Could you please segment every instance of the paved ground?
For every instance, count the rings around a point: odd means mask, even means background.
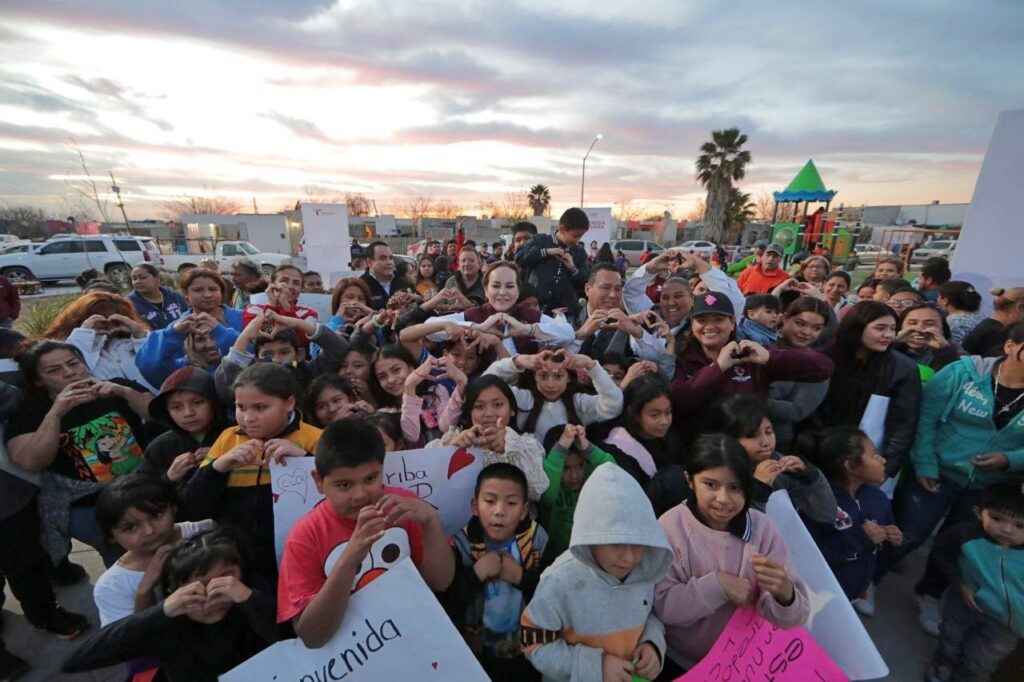
[[[937,640],[923,633],[917,625],[912,585],[923,568],[924,556],[919,550],[904,563],[901,572],[892,574],[879,589],[877,615],[863,620],[891,671],[886,682],[916,682],[922,680]],[[61,662],[75,646],[74,642],[63,642],[33,629],[21,615],[17,601],[8,593],[3,615],[5,622],[5,638],[9,650],[31,661],[35,669],[18,682],[66,681],[121,682],[125,677],[120,666],[84,674],[68,675],[59,672]],[[83,583],[72,588],[58,588],[58,599],[70,610],[86,614],[94,624],[99,620],[91,598],[91,585]],[[93,583],[104,569],[97,554],[76,543],[71,559],[87,568]],[[1015,659],[1005,662],[1002,672],[995,679],[1001,682],[1020,682],[1024,677],[1024,647],[1019,647]]]

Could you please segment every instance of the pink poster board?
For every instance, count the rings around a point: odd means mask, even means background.
[[[849,678],[817,643],[806,629],[801,627],[784,630],[765,620],[757,611],[755,603],[742,609],[737,609],[709,653],[693,668],[675,682],[849,682]]]

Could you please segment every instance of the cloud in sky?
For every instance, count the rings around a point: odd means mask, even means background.
[[[154,203],[185,192],[215,191],[276,209],[302,196],[304,186],[367,192],[382,206],[419,193],[454,200],[468,209],[539,182],[549,186],[559,211],[578,198],[580,158],[597,131],[605,134],[587,164],[587,203],[601,205],[632,197],[657,210],[669,205],[682,214],[702,192],[692,175],[697,149],[713,129],[737,125],[749,135],[754,161],[743,187],[754,192],[781,188],[810,157],[845,203],[968,201],[997,112],[1022,106],[1024,5],[1010,0],[974,4],[869,1],[852,4],[805,2],[731,4],[645,0],[599,8],[582,0],[521,2],[357,0],[279,2],[243,0],[5,2],[5,24],[0,30],[0,201],[59,207],[71,161],[66,142],[74,136],[98,176],[115,170],[134,214],[152,215]]]

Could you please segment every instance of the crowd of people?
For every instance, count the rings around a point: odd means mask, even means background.
[[[82,638],[63,669],[79,672],[126,661],[132,680],[212,680],[284,637],[319,648],[336,634],[374,544],[398,528],[409,538],[391,559],[410,558],[492,680],[673,680],[706,656],[736,608],[751,604],[778,628],[801,626],[810,614],[807,588],[765,506],[773,491],[786,490],[846,596],[865,617],[875,612],[875,587],[902,558],[937,534],[916,589],[921,627],[937,639],[929,680],[986,680],[1024,632],[1024,289],[993,289],[993,315],[980,314],[982,297],[969,283],[952,281],[946,261],[930,260],[912,285],[898,260],[884,258],[859,286],[825,256],[811,256],[787,270],[779,244],[761,244],[736,279],[698,256],[674,248],[649,257],[630,275],[606,245],[588,244],[585,212],[569,208],[551,235],[517,222],[509,245],[427,241],[415,267],[397,267],[389,245],[377,240],[366,247],[361,275],[334,283],[328,321],[299,303],[302,292],[324,293],[321,275],[283,264],[266,280],[251,262],[237,262],[228,281],[212,267],[191,268],[171,290],[148,263],[132,269],[130,294],[94,278],[37,340],[0,328],[0,415],[5,425],[0,461],[0,570],[31,624],[64,639]],[[485,458],[464,528],[447,538],[435,509],[407,491],[383,485],[382,468],[386,452],[440,446],[478,448]],[[281,561],[276,558],[269,462],[313,456],[315,487],[326,497],[289,532]],[[73,538],[97,550],[107,569],[93,588],[100,624],[60,607],[52,588],[88,578],[68,557]],[[0,680],[28,670],[26,661],[0,646]],[[884,403],[881,437],[860,429],[866,407]]]

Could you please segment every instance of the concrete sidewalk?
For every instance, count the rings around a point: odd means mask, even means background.
[[[926,555],[922,549],[909,556],[883,583],[877,594],[876,616],[862,620],[890,669],[890,675],[884,679],[888,682],[917,682],[922,681],[938,641],[918,628],[913,586],[923,570]],[[122,665],[88,673],[71,675],[59,673],[61,662],[76,647],[76,642],[63,642],[46,633],[35,630],[21,615],[18,603],[8,591],[3,617],[5,622],[5,638],[8,650],[30,662],[34,670],[18,680],[26,682],[60,681],[123,682],[127,677]],[[90,575],[90,583],[83,583],[67,588],[57,588],[58,600],[68,610],[86,615],[95,628],[99,621],[91,594],[92,584],[104,570],[98,554],[76,542],[71,559],[86,568]],[[998,682],[1020,682],[1024,677],[1024,647],[1018,647],[1017,653],[1005,662],[993,681]]]

